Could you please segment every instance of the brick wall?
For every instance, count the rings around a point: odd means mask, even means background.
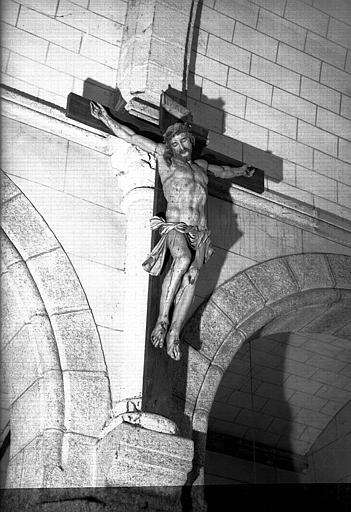
[[[282,159],[283,180],[278,182],[266,168],[267,188],[287,196],[296,198],[346,218],[351,219],[351,51],[351,4],[345,0],[328,1],[324,0],[205,0],[200,18],[197,50],[194,56],[193,74],[189,92],[196,121],[214,130],[276,155]]]
[[[68,93],[73,91],[78,94],[85,92],[108,105],[113,104],[113,90],[116,86],[117,69],[123,26],[127,4],[126,0],[76,0],[72,2],[65,0],[25,0],[18,2],[6,0],[2,6],[1,13],[2,82],[10,86],[61,106],[65,106]],[[89,79],[89,84],[84,82]]]

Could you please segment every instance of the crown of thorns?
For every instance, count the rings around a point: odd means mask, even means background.
[[[183,123],[182,122],[178,122],[173,124],[168,127],[164,134],[164,143],[169,143],[172,138],[177,135],[184,133],[190,136],[192,135],[191,129],[191,125],[187,122]]]

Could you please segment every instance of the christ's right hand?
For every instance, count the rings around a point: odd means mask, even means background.
[[[90,107],[92,116],[99,120],[104,121],[108,116],[106,109],[100,104],[94,101],[90,101]]]

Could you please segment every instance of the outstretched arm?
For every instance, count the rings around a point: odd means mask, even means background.
[[[252,177],[255,172],[255,168],[246,164],[245,164],[240,167],[234,167],[226,165],[220,165],[210,164],[203,160],[197,160],[196,163],[209,172],[213,174],[217,177],[224,179],[229,179],[241,176],[249,178]]]
[[[106,109],[100,104],[96,102],[92,101],[90,103],[91,113],[95,118],[103,122],[117,137],[138,147],[150,153],[154,153],[157,147],[157,143],[147,138],[137,134],[130,128],[120,123],[108,115]]]

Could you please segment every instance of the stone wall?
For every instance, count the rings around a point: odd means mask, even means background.
[[[350,402],[340,411],[339,411],[313,445],[309,453],[309,464],[310,466],[308,476],[311,482],[319,482],[323,483],[332,482],[350,482],[351,474],[351,463],[350,459],[351,439],[350,429],[351,415],[351,404]]]
[[[7,0],[1,8],[2,54],[2,82],[12,87],[46,100],[60,106],[65,106],[67,95],[72,92],[82,95],[84,90],[88,97],[94,96],[107,105],[114,105],[118,59],[127,4],[124,0],[76,0],[72,2],[65,0],[22,0],[18,2]]]
[[[198,42],[193,48],[191,97],[189,104],[198,123],[262,150],[261,154],[244,156],[244,161],[252,160],[253,164],[265,169],[267,188],[316,206],[350,219],[351,175],[351,102],[350,98],[351,48],[350,30],[351,18],[351,6],[347,1],[305,0],[205,0],[198,21]],[[270,153],[282,159],[281,169],[277,172],[272,165],[263,166]],[[238,160],[243,149],[238,147]]]
[[[122,335],[123,323],[123,307],[125,251],[125,216],[121,211],[121,194],[112,171],[109,157],[57,136],[48,133],[28,125],[6,118],[2,118],[3,151],[2,156],[2,168],[28,198],[42,216],[57,238],[72,263],[84,290],[98,328],[111,380],[111,388],[117,391],[119,368],[122,363],[117,354],[118,341]]]

